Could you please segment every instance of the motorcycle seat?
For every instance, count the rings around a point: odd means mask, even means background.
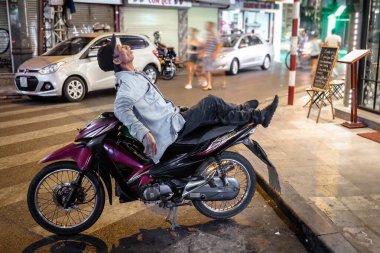
[[[230,132],[234,130],[239,126],[233,125],[206,125],[208,126],[203,126],[198,128],[186,135],[177,139],[174,144],[179,145],[196,145],[212,139],[217,137],[225,133],[226,133]]]

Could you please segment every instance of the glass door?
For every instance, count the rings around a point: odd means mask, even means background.
[[[366,57],[365,66],[365,73],[363,86],[362,88],[359,107],[368,110],[373,111],[380,114],[380,64],[379,66],[380,56],[379,46],[380,38],[380,0],[373,0],[371,4],[369,25],[368,30],[367,43],[367,47],[371,53]]]

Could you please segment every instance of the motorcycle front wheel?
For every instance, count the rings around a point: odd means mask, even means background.
[[[214,159],[210,159],[200,166],[197,170],[194,176],[200,176],[205,177],[216,170],[219,177],[224,171],[227,177],[232,177],[238,180],[240,187],[239,194],[234,199],[225,201],[202,201],[196,200],[192,201],[194,206],[199,212],[208,217],[215,219],[226,219],[235,216],[246,208],[254,195],[256,183],[256,177],[252,166],[246,158],[235,152],[226,151],[218,155],[222,165],[221,169]]]
[[[45,229],[53,233],[60,235],[71,235],[79,233],[91,227],[99,218],[103,210],[105,202],[105,195],[103,185],[94,173],[88,172],[84,175],[81,185],[78,187],[75,195],[73,195],[70,202],[66,202],[73,189],[73,184],[81,171],[74,162],[58,162],[49,165],[42,169],[32,180],[28,190],[27,199],[29,211],[36,222]]]

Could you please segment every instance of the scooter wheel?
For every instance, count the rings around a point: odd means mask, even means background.
[[[87,172],[84,176],[81,184],[69,203],[66,201],[73,188],[73,183],[79,174],[80,170],[74,162],[57,162],[47,166],[40,171],[32,180],[28,190],[27,199],[29,211],[36,222],[45,229],[53,233],[60,235],[71,235],[79,233],[91,227],[99,218],[103,210],[105,202],[105,195],[103,186],[98,177],[93,172]]]
[[[233,177],[239,181],[240,189],[238,196],[231,200],[225,201],[206,201],[194,200],[192,201],[194,206],[199,212],[208,217],[215,219],[226,219],[235,216],[246,208],[254,195],[256,182],[256,176],[253,168],[249,161],[241,155],[234,152],[226,151],[218,155],[222,165],[220,169],[214,158],[204,162],[197,170],[194,176],[200,176],[205,177],[216,170],[228,168],[228,171],[225,171],[227,177]]]

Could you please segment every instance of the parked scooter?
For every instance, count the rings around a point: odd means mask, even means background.
[[[106,112],[90,122],[75,136],[75,143],[67,145],[45,157],[40,163],[54,162],[40,170],[30,183],[27,197],[28,207],[32,216],[39,225],[50,232],[61,235],[70,235],[79,233],[91,227],[99,218],[103,210],[107,196],[104,188],[106,188],[110,204],[112,204],[112,180],[115,180],[115,193],[121,203],[140,200],[146,203],[153,203],[170,210],[166,218],[168,222],[173,212],[172,230],[177,226],[177,208],[186,205],[194,205],[199,212],[213,219],[225,219],[237,215],[247,207],[255,192],[256,177],[252,166],[247,159],[238,153],[227,149],[238,144],[242,143],[268,166],[270,183],[274,189],[280,191],[280,186],[277,171],[259,144],[248,137],[256,130],[257,125],[249,124],[240,127],[234,126],[211,126],[203,127],[178,140],[168,148],[158,164],[154,164],[143,152],[144,148],[142,144],[127,133],[125,128],[112,113]]]
[[[158,53],[158,57],[161,65],[161,77],[165,80],[169,80],[173,79],[176,73],[176,54],[173,47],[168,47],[161,43],[161,36],[159,31],[157,31],[153,34],[154,36],[154,42],[157,48]]]

